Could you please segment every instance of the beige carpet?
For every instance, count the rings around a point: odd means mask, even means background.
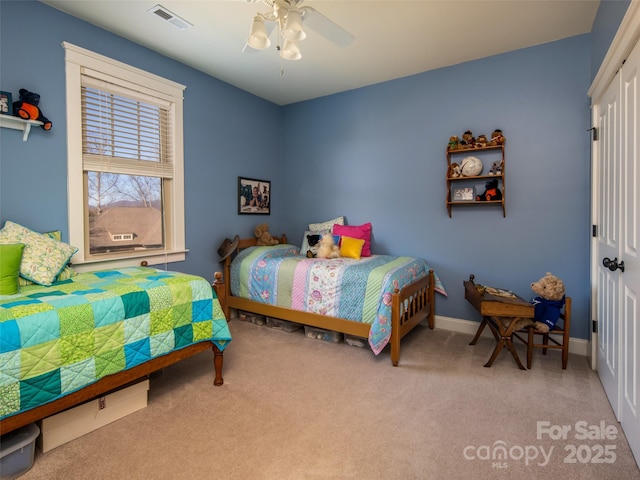
[[[44,454],[37,452],[34,467],[20,479],[283,479],[529,479],[640,479],[640,472],[595,373],[589,369],[586,358],[571,355],[567,371],[561,371],[559,352],[550,352],[546,359],[537,351],[532,371],[520,371],[505,350],[490,368],[482,368],[495,344],[491,337],[482,338],[476,346],[467,346],[472,336],[419,326],[403,342],[399,368],[391,367],[388,350],[376,357],[367,349],[306,338],[302,332],[287,333],[235,319],[229,323],[234,339],[225,353],[224,386],[213,387],[212,355],[209,351],[168,368],[151,380],[148,407]],[[614,439],[580,439],[580,421],[594,432],[602,426],[618,429]],[[537,438],[537,422],[546,422],[551,432],[565,425],[571,428],[565,439]],[[524,359],[523,345],[517,346]],[[491,460],[493,453],[504,454]]]

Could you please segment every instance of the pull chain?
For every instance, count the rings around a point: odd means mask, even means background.
[[[285,76],[284,65],[284,60],[281,54],[281,48],[280,43],[282,36],[282,31],[281,26],[279,21],[278,24],[278,44],[276,48],[278,53],[280,57],[280,76],[283,77]]]

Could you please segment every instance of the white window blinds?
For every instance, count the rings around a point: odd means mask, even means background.
[[[82,135],[83,167],[85,171],[107,172],[134,175],[141,175],[165,178],[173,178],[174,170],[174,162],[171,126],[173,109],[170,102],[138,86],[112,82],[105,75],[85,70],[82,76],[81,98],[82,106]]]

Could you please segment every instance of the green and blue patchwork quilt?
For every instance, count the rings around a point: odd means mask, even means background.
[[[111,374],[126,370],[154,358],[202,341],[211,341],[222,351],[232,338],[220,304],[207,280],[198,276],[143,267],[129,267],[80,274],[47,287],[36,285],[24,287],[15,295],[0,296],[0,418],[20,413],[66,395]]]

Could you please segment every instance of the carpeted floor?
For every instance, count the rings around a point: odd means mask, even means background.
[[[289,333],[234,319],[229,324],[234,338],[225,353],[224,386],[213,387],[212,355],[209,351],[168,368],[151,379],[148,407],[44,454],[37,452],[34,467],[20,479],[190,479],[269,480],[359,479],[373,480],[448,479],[640,479],[640,472],[596,375],[583,357],[571,355],[567,371],[560,369],[559,351],[535,355],[532,370],[520,371],[507,351],[501,354],[490,369],[482,367],[495,345],[492,337],[482,337],[476,346],[468,346],[472,336],[420,326],[404,339],[399,367],[391,367],[388,349],[376,358],[369,349],[306,338],[302,331]],[[594,438],[604,430],[609,430],[609,439]],[[525,357],[523,345],[517,345],[521,358]]]

